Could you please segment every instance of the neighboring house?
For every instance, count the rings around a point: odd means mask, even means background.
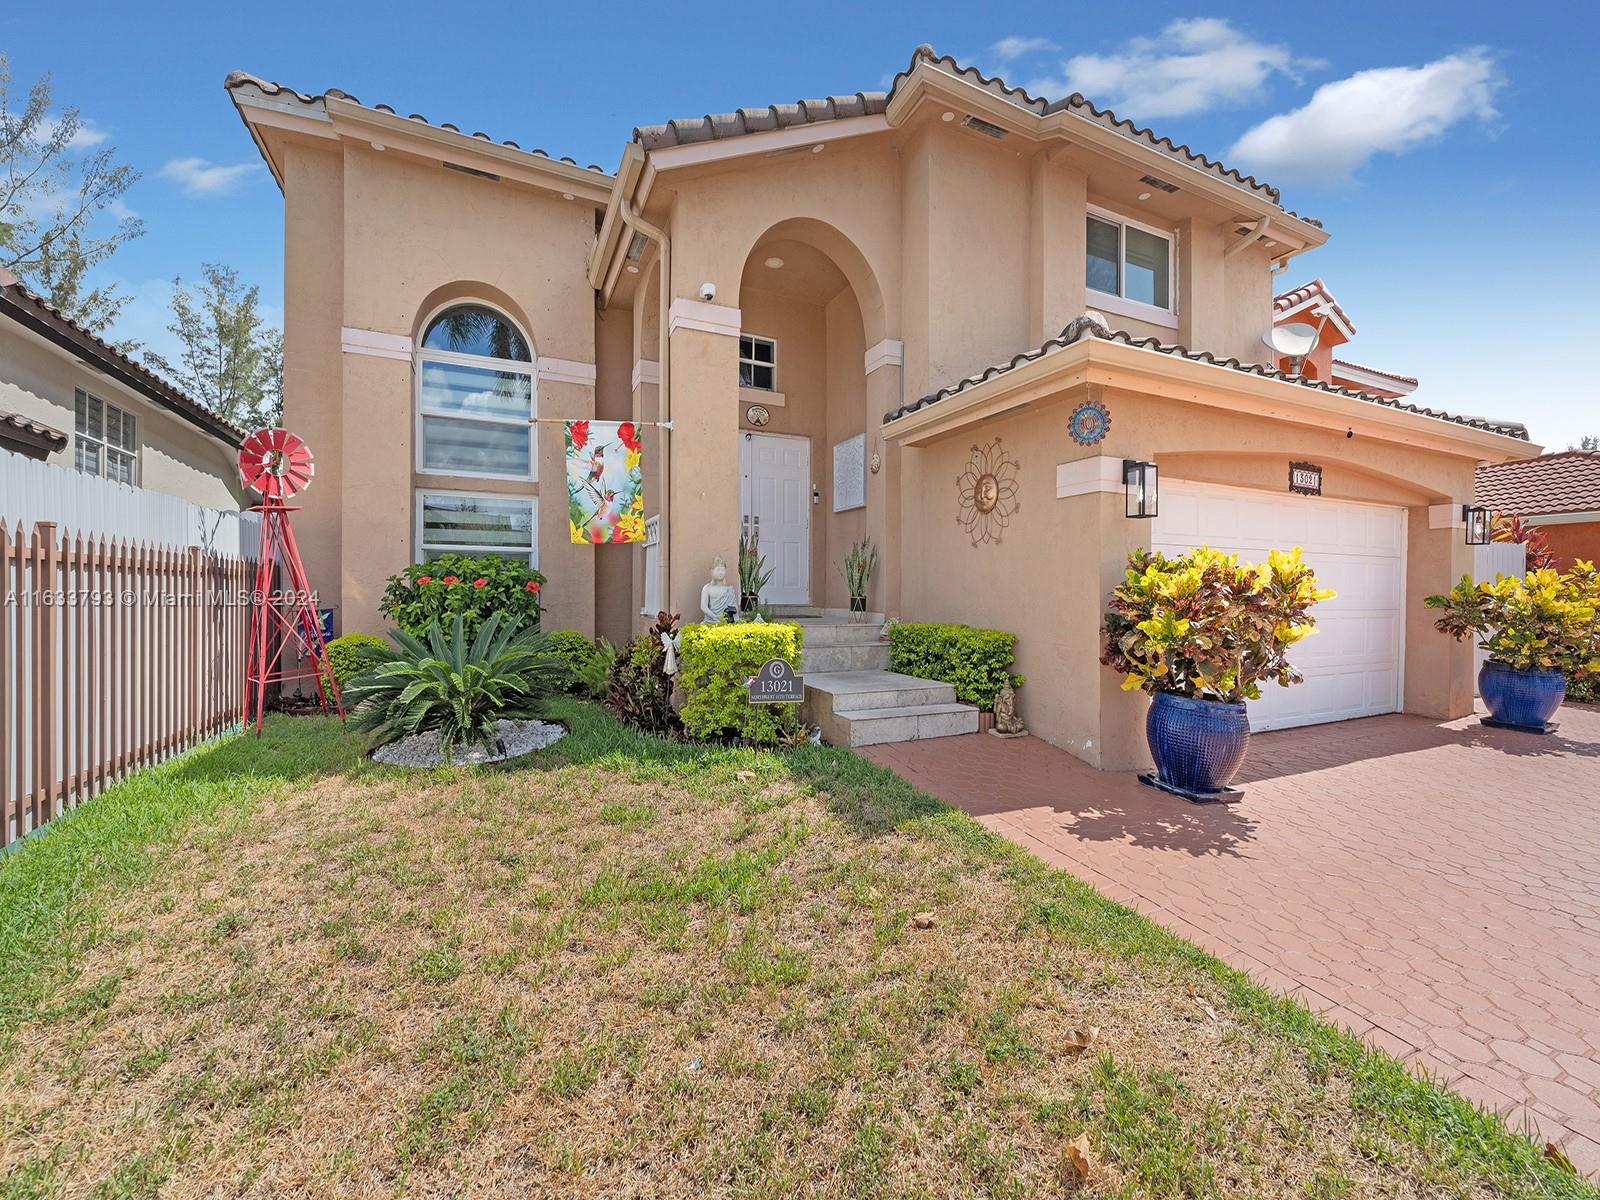
[[[1600,563],[1600,451],[1569,450],[1526,459],[1480,467],[1477,473],[1477,503],[1502,516],[1519,515],[1545,535],[1546,543],[1564,570],[1577,559]]]
[[[0,268],[0,449],[218,509],[238,509],[241,496],[235,455],[244,433],[62,314]]]
[[[1354,339],[1356,328],[1348,315],[1319,278],[1273,297],[1274,325],[1307,325],[1317,330],[1317,339],[1310,353],[1298,364],[1281,356],[1268,356],[1279,369],[1294,371],[1311,380],[1328,382],[1336,386],[1390,399],[1411,395],[1418,386],[1418,379],[1337,358],[1333,351]]]
[[[638,127],[613,175],[330,91],[314,96],[235,73],[226,88],[285,195],[286,424],[308,438],[319,464],[298,528],[311,577],[346,629],[375,628],[385,577],[438,547],[477,546],[526,556],[548,575],[548,623],[625,637],[659,606],[693,616],[714,554],[733,564],[742,518],[757,515],[775,603],[843,607],[841,563],[851,542],[869,535],[883,553],[869,596],[874,612],[1006,628],[1017,633],[1023,712],[1032,730],[1105,768],[1144,763],[1143,702],[1098,665],[1101,612],[1131,549],[1182,550],[1204,541],[1252,556],[1298,544],[1339,596],[1321,609],[1321,632],[1296,654],[1310,681],[1254,705],[1258,728],[1402,710],[1444,718],[1472,711],[1472,648],[1438,636],[1420,601],[1473,569],[1461,522],[1477,466],[1530,453],[1524,426],[1412,406],[1397,385],[1377,391],[1284,373],[1260,340],[1274,321],[1275,272],[1329,236],[1319,223],[1286,209],[1276,189],[1074,97],[1049,103],[920,47],[889,89]],[[670,432],[645,426],[646,512],[659,540],[645,547],[573,545],[568,534],[561,425],[532,418],[671,421]],[[1124,460],[1160,468],[1155,519],[1125,517]]]

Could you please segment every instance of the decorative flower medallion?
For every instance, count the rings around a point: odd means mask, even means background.
[[[1111,418],[1107,408],[1100,400],[1091,399],[1085,401],[1074,409],[1069,419],[1069,432],[1074,441],[1081,445],[1093,445],[1103,440],[1109,429]]]
[[[1004,531],[1019,507],[1017,478],[1019,463],[1004,451],[998,438],[983,447],[973,445],[969,462],[957,481],[959,504],[957,522],[965,528],[974,546],[992,542],[998,544]]]

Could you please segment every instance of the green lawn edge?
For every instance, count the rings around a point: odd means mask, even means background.
[[[1545,1157],[1541,1146],[1506,1127],[1501,1118],[1323,1020],[1299,1002],[1270,992],[1236,969],[979,824],[976,820],[848,749],[814,745],[783,751],[668,741],[630,729],[593,704],[563,698],[551,703],[551,715],[569,727],[566,739],[510,764],[431,771],[443,780],[462,773],[550,770],[569,764],[593,764],[629,773],[635,778],[708,784],[732,797],[752,783],[738,773],[755,771],[755,785],[788,777],[823,795],[838,815],[865,838],[892,832],[927,838],[973,865],[997,868],[1017,888],[1025,927],[1042,927],[1115,955],[1170,963],[1203,974],[1222,986],[1232,1013],[1300,1054],[1312,1071],[1340,1070],[1351,1080],[1354,1107],[1393,1136],[1431,1149],[1505,1193],[1600,1200],[1600,1188]],[[136,886],[159,865],[162,850],[189,824],[248,809],[282,789],[331,773],[365,777],[417,775],[371,764],[336,719],[270,717],[263,734],[228,734],[121,782],[0,854],[0,1062],[17,1028],[34,1016],[44,999],[75,983],[73,959],[103,933],[96,897],[108,888]]]

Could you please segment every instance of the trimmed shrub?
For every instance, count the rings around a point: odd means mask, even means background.
[[[929,623],[895,623],[889,627],[891,671],[954,685],[958,701],[978,706],[983,711],[991,711],[996,693],[1009,681],[1016,687],[1022,680],[1009,672],[1015,656],[1016,635],[1004,631],[953,624]]]
[[[562,690],[572,692],[584,690],[584,683],[595,659],[600,658],[600,652],[593,641],[577,630],[555,630],[546,636],[547,650],[564,664],[558,687]]]
[[[746,683],[769,659],[780,658],[799,670],[804,635],[798,625],[783,623],[741,623],[717,625],[694,624],[684,628],[677,681],[685,696],[680,713],[687,734],[699,738],[737,737],[754,744],[776,743],[786,724],[792,723],[797,704],[749,704]]]
[[[411,566],[389,579],[379,609],[411,637],[422,639],[433,624],[448,628],[456,614],[463,617],[466,636],[471,639],[492,613],[503,613],[506,620],[516,618],[528,629],[538,629],[541,611],[540,593],[547,579],[524,561],[495,555],[475,556],[450,552]]]
[[[341,688],[357,672],[370,664],[373,650],[386,648],[387,644],[381,637],[363,633],[349,633],[326,643],[327,661],[330,673]]]
[[[661,636],[677,631],[678,615],[660,612],[655,624],[614,653],[609,666],[605,695],[608,706],[625,722],[644,731],[669,736],[682,726],[672,702],[674,678],[665,673],[665,650],[661,643]]]

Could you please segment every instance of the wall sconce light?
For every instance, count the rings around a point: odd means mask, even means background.
[[[1129,518],[1155,518],[1158,514],[1158,468],[1155,463],[1128,459],[1123,461],[1123,474],[1126,502],[1125,515]]]
[[[1487,508],[1463,504],[1462,515],[1465,531],[1465,540],[1467,545],[1474,546],[1491,544],[1491,514]]]

